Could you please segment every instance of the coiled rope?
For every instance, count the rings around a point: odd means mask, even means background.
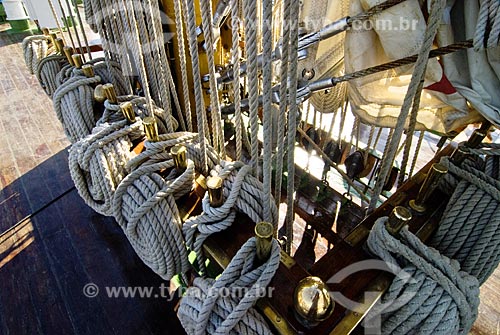
[[[479,15],[476,27],[476,32],[474,38],[474,50],[479,51],[488,48],[498,47],[500,44],[500,3],[496,0],[480,0],[480,8]]]
[[[460,267],[457,261],[448,258],[437,251],[425,245],[405,227],[400,233],[399,239],[391,235],[385,227],[388,218],[381,218],[376,223],[370,234],[367,244],[370,251],[388,264],[400,266],[404,268],[397,276],[379,304],[375,306],[367,319],[372,321],[381,316],[381,334],[406,334],[410,333],[427,334],[467,334],[477,316],[479,301],[479,285],[477,279],[464,271],[460,271]]]
[[[448,167],[452,175],[459,179],[444,214],[438,230],[432,240],[430,244],[448,257],[455,259],[460,263],[463,270],[478,278],[479,283],[483,284],[500,263],[500,183],[498,176],[493,176],[493,170],[489,169],[489,174],[477,169],[473,164],[466,164],[461,167],[454,165],[449,158],[443,158],[441,163]],[[477,154],[492,154],[496,156],[500,155],[500,144],[486,145],[479,149],[464,149]]]
[[[222,206],[216,208],[211,206],[207,193],[202,201],[203,213],[199,216],[191,218],[184,224],[183,231],[186,238],[186,244],[197,254],[199,267],[201,272],[205,272],[204,259],[202,248],[204,241],[212,234],[225,230],[233,224],[237,211],[244,213],[254,222],[258,223],[266,220],[265,215],[265,205],[261,202],[264,197],[264,192],[263,184],[256,178],[252,176],[252,171],[251,167],[240,162],[230,162],[221,161],[220,165],[216,167],[212,174],[218,176],[223,179],[223,190],[225,202]],[[277,208],[273,199],[270,211],[270,215],[273,222],[277,222],[278,214]]]
[[[188,289],[180,304],[178,312],[178,317],[188,335],[215,334],[256,334],[263,335],[272,334],[264,320],[253,307],[258,299],[269,284],[278,269],[280,261],[280,248],[278,242],[274,239],[269,260],[259,267],[255,267],[256,251],[256,238],[251,238],[240,249],[218,280],[198,278],[194,279],[194,286]],[[246,291],[242,297],[234,292],[241,292]]]
[[[181,228],[182,222],[176,200],[192,190],[195,178],[195,172],[197,168],[203,166],[197,134],[189,133],[160,134],[160,142],[145,142],[146,150],[128,165],[133,170],[120,184],[114,197],[114,213],[116,218],[139,257],[156,273],[165,279],[170,280],[175,274],[184,273],[190,268]],[[181,143],[187,147],[188,168],[181,172],[173,169],[174,163],[168,149]],[[213,155],[215,161],[216,155],[213,149],[207,148]]]
[[[43,35],[37,35],[33,36],[29,36],[23,39],[22,46],[23,53],[26,65],[30,73],[32,74],[36,73],[40,60],[48,56],[48,42],[49,38]]]
[[[68,63],[66,57],[56,54],[44,58],[39,62],[36,74],[41,86],[49,97],[51,98],[59,86],[57,79],[58,74]]]

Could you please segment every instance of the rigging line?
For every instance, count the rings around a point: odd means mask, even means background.
[[[236,74],[233,79],[233,96],[235,107],[235,116],[236,156],[236,160],[240,161],[242,157],[242,126],[241,103],[241,97],[240,78],[239,74],[240,70],[240,58],[241,52],[239,42],[240,42],[239,29],[240,25],[239,6],[240,0],[231,0],[230,4],[231,6],[231,16],[233,25],[232,30],[232,46],[231,55],[234,66],[233,71]]]
[[[411,166],[409,173],[409,177],[410,179],[413,175],[418,159],[420,151],[423,141],[425,137],[425,131],[421,131],[419,136],[419,140],[418,140],[416,149],[415,150]]]
[[[79,53],[83,55],[82,56],[83,60],[86,61],[85,56],[84,49],[83,51],[81,40],[78,32],[77,23],[75,20],[72,7],[69,1],[70,0],[65,0],[69,13],[74,30],[79,48]],[[68,32],[71,36],[70,30],[71,32],[71,30],[68,23],[67,26]],[[65,22],[67,22],[67,18],[65,15]],[[62,0],[58,0],[60,4],[61,1]],[[78,10],[78,8],[75,9]]]
[[[61,0],[58,0],[58,3],[61,10],[61,12],[63,16],[63,21],[64,25],[68,32],[69,38],[70,36],[70,41],[73,48],[74,49],[76,49],[73,37],[71,31],[69,27],[68,18],[63,7]],[[68,8],[71,12],[71,10],[69,7]]]
[[[60,33],[64,43],[66,46],[66,42],[64,34],[57,14],[52,0],[47,0],[51,9],[53,16],[56,22],[56,24]]]
[[[82,18],[79,10],[78,5],[76,0],[72,0],[72,2],[76,11],[78,22],[80,26],[80,30],[81,29],[84,41],[87,51],[90,60],[92,60],[93,59],[86,32],[84,27]],[[80,52],[82,53],[83,51],[81,50]]]

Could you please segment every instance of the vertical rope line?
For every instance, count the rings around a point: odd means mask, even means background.
[[[241,105],[240,74],[240,48],[239,41],[240,43],[239,28],[240,19],[239,12],[239,0],[231,0],[230,6],[231,4],[232,32],[232,48],[231,52],[233,68],[233,96],[235,108],[236,153],[236,160],[242,160],[242,124]]]
[[[195,97],[197,122],[197,129],[200,136],[200,141],[202,153],[203,165],[205,170],[204,173],[208,173],[207,156],[206,148],[207,142],[207,119],[205,105],[203,99],[203,94],[199,64],[198,45],[197,40],[194,3],[192,0],[183,0],[183,4],[185,16],[185,20],[187,24],[187,33],[191,58],[193,77],[194,93]]]
[[[368,164],[368,159],[371,148],[373,142],[373,138],[375,133],[375,127],[373,124],[370,129],[369,137],[368,139],[366,151],[364,155],[364,164],[366,168],[367,162]]]
[[[421,131],[419,137],[419,138],[416,149],[415,149],[413,158],[409,174],[410,179],[412,177],[418,160],[419,154],[423,141],[425,137],[425,131]]]
[[[73,48],[74,49],[76,49],[73,37],[68,23],[66,14],[62,4],[61,0],[58,0],[58,3],[62,14],[64,19],[63,20],[64,25],[66,28],[68,32],[69,38],[70,36],[70,41]],[[69,7],[68,5],[68,9],[70,9]]]
[[[402,109],[395,128],[393,137],[389,145],[388,158],[382,161],[381,174],[378,178],[368,210],[369,214],[376,208],[378,200],[383,189],[384,183],[390,172],[397,148],[403,132],[405,123],[411,108],[421,81],[425,74],[430,53],[432,46],[442,15],[445,6],[446,0],[432,0],[428,26],[427,27],[423,44],[419,53],[414,72],[403,104]]]
[[[115,14],[115,19],[110,21],[113,34],[116,36],[115,41],[118,41],[116,49],[118,53],[116,56],[121,66],[121,70],[128,75],[133,75],[133,68],[132,63],[134,62],[133,55],[130,56],[128,43],[125,38],[125,31],[130,35],[129,21],[124,18],[123,10],[117,2],[116,0],[111,0],[111,6],[106,6],[107,14],[108,16],[112,15],[114,8]],[[108,69],[112,74],[109,57],[106,57],[107,53],[105,52],[106,63]],[[129,93],[134,91],[133,90],[130,80],[127,80]],[[115,86],[116,84],[116,79],[113,75],[112,79]],[[121,29],[117,28],[121,24]],[[87,49],[90,53],[90,48]],[[84,35],[85,39],[86,35]]]
[[[56,24],[63,40],[64,44],[66,44],[66,40],[64,34],[56,11],[52,0],[48,0],[49,5],[51,9],[53,16],[56,22]]]
[[[297,102],[297,87],[298,81],[297,77],[298,67],[298,41],[299,1],[291,1],[290,24],[292,24],[290,36],[290,57],[289,80],[289,85],[290,105],[288,117],[288,167],[287,190],[287,204],[286,227],[286,234],[287,238],[286,245],[286,252],[290,254],[293,241],[293,237],[295,185],[294,181],[295,173],[295,139],[297,128],[297,115],[298,109]]]
[[[181,0],[174,0],[174,6],[177,38],[179,54],[179,58],[181,70],[181,74],[183,94],[184,106],[185,109],[184,113],[186,117],[187,127],[188,131],[191,132],[193,131],[192,118],[191,106],[189,89],[187,68],[186,59],[186,55],[183,24],[182,13]]]
[[[202,19],[202,23],[205,40],[209,71],[209,75],[211,110],[211,115],[214,140],[214,146],[222,157],[225,157],[225,149],[224,136],[222,126],[221,114],[217,82],[215,66],[214,49],[214,44],[212,10],[212,4],[211,0],[200,0],[200,7]]]
[[[79,53],[81,53],[84,60],[86,59],[83,49],[80,37],[76,26],[76,22],[74,18],[73,11],[72,7],[69,1],[70,0],[65,0],[69,13],[72,23],[76,38],[79,48]],[[63,13],[65,20],[69,35],[70,33],[70,37],[71,37],[70,28],[68,23],[67,22],[67,16]],[[60,5],[62,9],[62,5],[60,3]]]
[[[244,0],[245,35],[245,48],[247,55],[249,102],[251,141],[251,165],[254,173],[258,178],[258,154],[259,150],[258,135],[259,126],[258,121],[258,109],[259,105],[258,98],[259,93],[258,86],[258,73],[257,55],[258,51],[257,40],[257,8],[255,0]]]
[[[87,35],[85,31],[85,29],[83,25],[83,20],[82,20],[80,12],[78,8],[78,4],[77,4],[76,0],[72,0],[72,2],[77,14],[78,24],[79,22],[80,27],[83,37],[86,47],[89,58],[91,60],[93,59],[88,40]]]

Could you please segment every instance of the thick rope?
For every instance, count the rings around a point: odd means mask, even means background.
[[[382,161],[379,176],[377,180],[369,207],[368,212],[372,212],[377,206],[379,198],[392,167],[401,137],[403,133],[407,118],[414,103],[424,77],[428,62],[429,56],[442,16],[446,4],[446,0],[433,0],[431,6],[429,19],[423,43],[419,53],[411,81],[399,116],[395,128],[393,136],[388,148],[387,157]]]
[[[474,38],[474,50],[479,51],[488,48],[494,48],[500,46],[500,3],[496,0],[480,0],[480,8],[479,15],[476,27],[476,32]]]
[[[36,73],[40,60],[48,56],[48,44],[49,38],[43,35],[37,35],[33,36],[29,36],[23,39],[22,46],[23,53],[26,65],[30,73],[32,74]]]
[[[57,76],[60,71],[68,64],[65,56],[55,54],[44,58],[39,62],[36,74],[41,86],[49,97],[52,98],[53,94],[57,89],[59,85],[57,80]]]
[[[196,278],[193,287],[189,288],[181,301],[178,313],[179,319],[188,335],[215,334],[236,334],[263,335],[272,334],[265,321],[253,307],[258,299],[266,289],[278,269],[280,261],[280,248],[278,242],[274,239],[269,260],[256,268],[256,238],[251,238],[240,249],[218,280]]]
[[[458,262],[450,259],[435,250],[424,245],[416,236],[409,232],[408,227],[404,227],[400,233],[400,239],[395,238],[385,229],[388,218],[381,218],[376,223],[371,232],[367,242],[369,250],[392,267],[403,267],[382,299],[381,303],[375,306],[368,318],[373,320],[376,315],[380,319],[381,313],[381,334],[406,334],[410,333],[427,334],[467,334],[476,318],[478,313],[479,299],[479,286],[476,279],[460,269]]]
[[[191,133],[175,133],[161,135],[158,142],[145,142],[145,151],[127,165],[132,172],[121,182],[114,196],[114,211],[116,219],[139,256],[150,268],[163,278],[168,280],[176,274],[185,273],[189,268],[187,252],[182,234],[182,223],[177,205],[175,200],[192,191],[195,178],[195,171],[202,165],[198,135]],[[174,169],[174,163],[168,149],[177,144],[182,144],[186,146],[187,150],[188,165],[186,170],[180,172]],[[209,148],[214,161],[218,158],[214,150]]]
[[[240,162],[230,163],[222,161],[213,172],[224,180],[224,187],[223,191],[225,199],[225,203],[220,207],[215,208],[210,205],[209,197],[207,193],[202,201],[203,209],[203,213],[199,216],[189,219],[185,224],[183,229],[187,245],[197,254],[199,267],[203,274],[205,271],[205,261],[202,248],[204,241],[212,234],[225,230],[233,224],[237,211],[246,214],[252,221],[256,223],[269,220],[265,218],[265,206],[262,202],[265,191],[261,182],[251,175],[251,167]],[[278,211],[273,201],[271,209],[270,218],[271,222],[277,222]]]
[[[236,151],[235,159],[239,162],[242,158],[242,129],[243,123],[241,111],[241,95],[240,64],[241,55],[239,30],[240,22],[240,0],[230,0],[231,10],[231,21],[233,25],[232,34],[232,46],[231,53],[234,77],[233,80],[233,100],[235,107],[235,140],[236,144],[235,153]]]

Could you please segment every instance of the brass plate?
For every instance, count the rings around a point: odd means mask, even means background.
[[[294,259],[285,252],[286,251],[281,250],[280,254],[281,258],[281,263],[287,267],[289,269],[291,269],[296,263]]]

